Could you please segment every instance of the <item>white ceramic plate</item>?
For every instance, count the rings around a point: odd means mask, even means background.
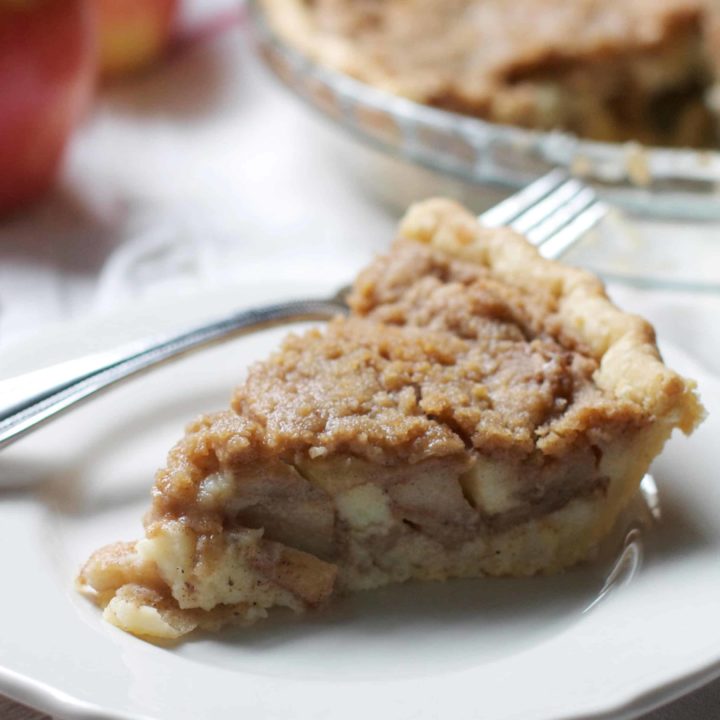
[[[0,457],[0,649],[0,691],[61,718],[184,720],[245,718],[275,720],[482,718],[536,720],[600,717],[630,717],[720,674],[720,521],[720,486],[717,473],[717,439],[720,435],[720,382],[678,351],[665,352],[672,365],[697,377],[711,416],[693,439],[675,437],[653,469],[660,491],[662,518],[634,538],[607,593],[602,591],[612,564],[608,558],[556,578],[472,581],[399,587],[349,598],[321,614],[299,617],[280,612],[264,624],[219,636],[199,635],[176,647],[160,647],[140,641],[103,622],[97,609],[73,591],[73,575],[90,551],[109,541],[138,537],[153,472],[187,420],[200,411],[222,407],[248,363],[277,343],[279,330],[212,349],[123,386],[6,450]],[[328,283],[294,277],[266,281],[256,274],[243,287],[178,299],[146,301],[111,317],[85,320],[3,354],[0,376],[122,342],[145,332],[157,332],[240,305],[321,291]]]

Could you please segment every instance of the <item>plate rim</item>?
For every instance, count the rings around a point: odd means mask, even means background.
[[[151,715],[112,710],[77,698],[47,683],[35,680],[27,675],[13,671],[0,664],[0,691],[8,698],[37,711],[51,715],[54,720],[155,720]],[[558,716],[556,720],[631,720],[681,698],[720,678],[720,659],[714,663],[702,669],[693,671],[653,690],[633,694],[611,707],[593,712]]]

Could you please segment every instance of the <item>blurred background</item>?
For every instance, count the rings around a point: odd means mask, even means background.
[[[36,2],[33,12],[15,12],[13,21],[33,29],[32,42],[25,27],[6,29],[8,37],[21,39],[15,48],[0,40],[0,121],[0,342],[38,332],[46,324],[91,312],[100,312],[142,294],[194,289],[226,283],[255,263],[287,262],[307,267],[339,262],[352,271],[389,241],[396,212],[383,209],[340,180],[331,132],[284,92],[254,57],[245,6],[232,0],[49,0]],[[99,38],[88,18],[87,9],[101,10]],[[36,51],[38,66],[29,79],[28,55]],[[48,14],[47,6],[63,6],[59,18]]]
[[[634,143],[589,144],[554,132],[508,136],[490,124],[367,92],[365,88],[310,62],[273,32],[259,5],[232,0],[36,0],[0,6],[0,343],[37,332],[43,325],[90,312],[101,312],[147,293],[182,292],[231,283],[252,264],[296,266],[298,274],[324,265],[349,275],[389,242],[395,221],[410,202],[434,194],[449,194],[480,210],[555,163],[588,169],[609,198],[634,213],[632,224],[617,215],[572,252],[569,261],[590,267],[627,288],[671,286],[677,307],[701,294],[704,303],[720,289],[719,196],[720,163],[717,152],[661,150],[646,153]],[[668,321],[680,325],[677,308]]]

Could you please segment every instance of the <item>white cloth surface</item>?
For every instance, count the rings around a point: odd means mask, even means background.
[[[146,76],[104,92],[73,143],[61,182],[52,196],[26,212],[0,222],[0,346],[42,331],[44,326],[92,312],[101,313],[139,296],[233,282],[233,268],[249,263],[343,264],[350,270],[360,267],[390,239],[397,213],[360,188],[343,162],[336,133],[289,95],[254,59],[244,28],[238,25],[203,43],[179,48],[165,65]],[[679,344],[712,371],[720,374],[720,356],[706,340],[714,334],[714,348],[720,347],[720,297],[712,294],[649,292],[619,286],[611,289],[620,302],[651,317],[663,337]],[[699,720],[720,717],[720,681],[647,716],[647,720]],[[40,720],[41,715],[0,697],[0,717],[4,720]],[[189,13],[195,17],[226,0],[197,0]],[[402,188],[410,195],[421,192],[419,187]]]

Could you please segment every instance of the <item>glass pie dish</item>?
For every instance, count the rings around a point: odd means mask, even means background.
[[[573,262],[586,264],[607,277],[653,284],[720,290],[720,150],[707,150],[645,147],[637,143],[612,143],[584,140],[565,132],[542,132],[498,124],[428,106],[390,94],[321,65],[289,45],[272,28],[258,0],[250,0],[249,8],[255,42],[265,63],[287,88],[345,133],[338,146],[356,175],[386,203],[398,209],[425,195],[450,194],[479,211],[492,204],[506,191],[523,185],[554,167],[563,167],[596,187],[608,201],[633,217],[631,225],[617,217],[599,232],[600,240],[575,249]]]

